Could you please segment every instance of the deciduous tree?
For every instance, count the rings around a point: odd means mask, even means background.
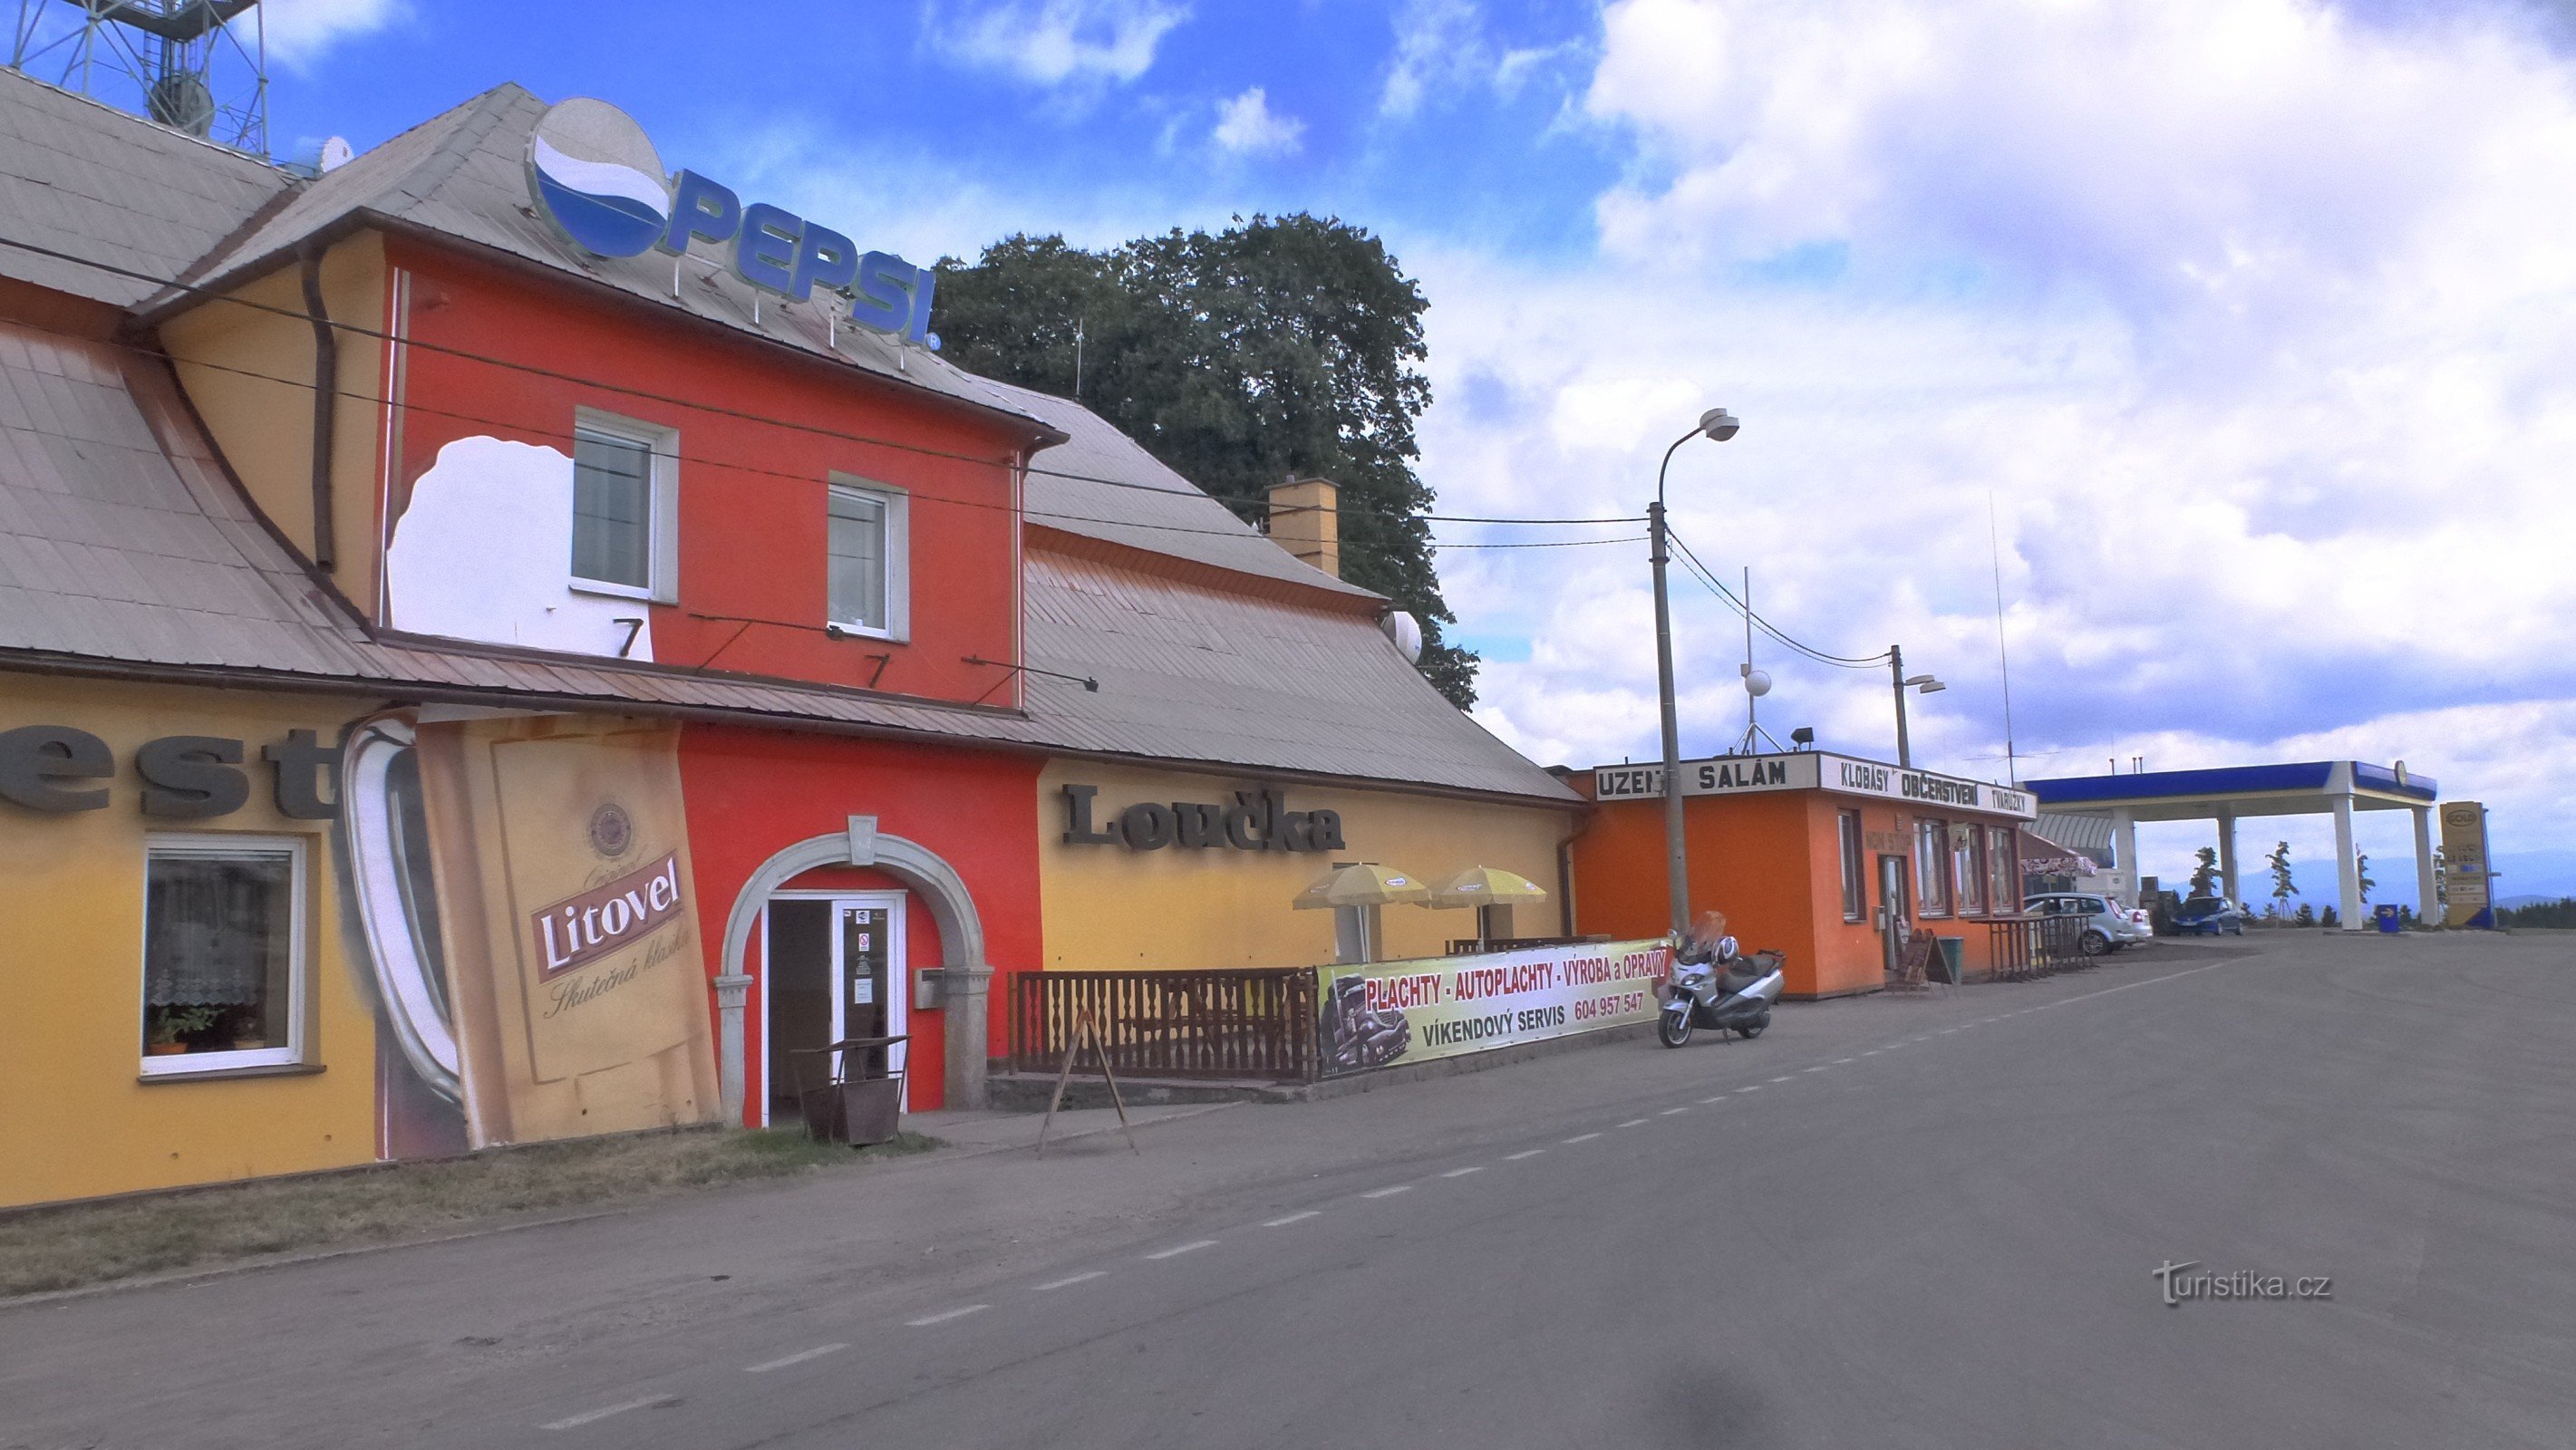
[[[1338,484],[1342,575],[1391,597],[1423,626],[1422,673],[1461,709],[1474,702],[1477,655],[1446,642],[1442,626],[1456,622],[1440,592],[1425,518],[1433,495],[1417,476],[1415,422],[1430,400],[1421,321],[1428,301],[1377,238],[1355,225],[1306,215],[1239,218],[1222,232],[1174,230],[1094,253],[1053,237],[1015,236],[988,247],[974,263],[947,258],[939,263],[943,350],[967,369],[1082,402],[1249,521],[1264,517],[1267,487],[1294,477],[1322,477]]]

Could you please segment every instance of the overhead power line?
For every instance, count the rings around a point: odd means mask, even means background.
[[[1890,656],[1884,651],[1865,657],[1839,656],[1809,645],[1791,636],[1750,608],[1710,570],[1668,525],[1666,533],[1690,572],[1734,611],[1778,643],[1813,661],[1838,667],[1856,669],[1873,668],[1886,662]]]
[[[205,284],[177,281],[0,234],[0,245],[113,275],[310,324],[319,321],[342,333],[626,397],[831,439],[951,461],[1008,466],[1007,460],[841,430],[630,386],[412,337],[398,337],[376,328],[334,318],[316,318],[298,309],[256,301]],[[1032,461],[1022,466],[1031,475],[1171,496],[1186,496],[1169,487],[1042,466]],[[1478,518],[1424,515],[1429,521],[1545,525],[1637,521],[1632,519],[1578,520]],[[334,390],[334,395],[434,414],[440,411],[412,403]],[[1228,531],[1136,524],[1171,531],[1222,534]],[[270,378],[295,387],[319,386],[293,379]],[[1193,489],[1198,496],[1224,503],[1202,489]]]

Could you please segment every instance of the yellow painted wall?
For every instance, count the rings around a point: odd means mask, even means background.
[[[1337,860],[1374,861],[1436,883],[1473,865],[1517,872],[1552,892],[1549,901],[1518,906],[1513,929],[1526,936],[1558,935],[1557,848],[1572,828],[1572,812],[1385,792],[1288,785],[1288,809],[1340,811],[1348,850],[1328,853],[1270,853],[1227,848],[1134,850],[1120,844],[1066,845],[1063,788],[1068,783],[1096,785],[1095,825],[1137,801],[1232,803],[1235,790],[1253,788],[1257,781],[1057,760],[1039,776],[1040,865],[1044,963],[1049,969],[1198,968],[1313,965],[1334,960],[1333,911],[1291,909],[1292,900]],[[1397,904],[1382,910],[1386,956],[1437,956],[1450,939],[1475,936],[1475,912]]]
[[[56,815],[0,805],[0,1061],[0,1206],[355,1164],[375,1158],[374,1020],[342,944],[327,822],[287,820],[274,812],[271,773],[257,751],[294,727],[315,729],[326,742],[367,705],[355,700],[60,680],[0,674],[0,730],[45,723],[84,729],[109,743],[118,766],[105,809]],[[153,830],[301,835],[307,838],[308,1060],[325,1069],[312,1075],[140,1083],[145,836]],[[133,751],[148,739],[181,733],[242,738],[252,786],[249,803],[229,816],[190,821],[143,816]]]
[[[311,468],[314,335],[305,313],[300,264],[290,264],[233,292],[258,307],[211,299],[163,323],[160,330],[180,382],[222,453],[261,510],[307,558],[313,550]],[[338,401],[334,431],[333,500],[336,565],[330,576],[343,594],[372,616],[377,585],[376,515],[380,444],[383,342],[367,333],[385,331],[385,259],[381,237],[367,231],[337,243],[322,259],[323,293],[332,320],[366,330],[338,332]]]

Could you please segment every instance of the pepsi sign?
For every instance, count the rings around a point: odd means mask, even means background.
[[[598,257],[625,259],[655,249],[678,256],[696,239],[730,249],[730,269],[748,285],[776,295],[807,301],[818,287],[842,297],[852,324],[937,347],[929,326],[936,275],[888,252],[862,251],[845,235],[763,202],[746,206],[732,189],[689,170],[666,176],[656,150],[638,123],[617,107],[595,99],[575,98],[551,107],[531,130],[527,164],[531,192],[540,209],[572,244]]]

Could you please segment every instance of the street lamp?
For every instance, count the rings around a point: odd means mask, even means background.
[[[1713,408],[1702,414],[1695,428],[1674,441],[1659,464],[1656,497],[1649,510],[1653,588],[1656,620],[1663,769],[1663,783],[1668,860],[1668,891],[1672,929],[1677,937],[1688,929],[1689,914],[1674,675],[1666,575],[1668,558],[1664,500],[1666,472],[1671,458],[1682,444],[1701,436],[1723,442],[1737,435],[1741,423],[1724,408]]]
[[[1906,692],[1910,688],[1927,695],[1945,690],[1947,685],[1928,674],[1905,676],[1901,647],[1892,645],[1889,652],[1895,700],[1897,733],[1898,763],[1901,768],[1911,768],[1906,701]]]

